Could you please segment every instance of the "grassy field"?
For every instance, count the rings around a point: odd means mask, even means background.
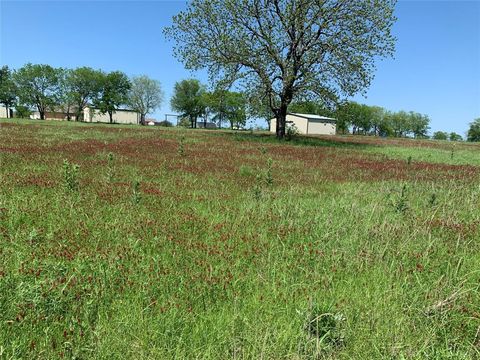
[[[480,359],[480,145],[427,141],[378,139],[366,137],[301,138],[291,142],[279,142],[265,133],[203,131],[32,121],[0,121],[0,359],[318,359]]]

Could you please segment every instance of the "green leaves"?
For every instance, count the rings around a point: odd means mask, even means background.
[[[37,64],[32,64],[28,63],[17,71],[14,75],[14,79],[18,89],[20,103],[36,107],[40,113],[41,119],[44,119],[45,113],[48,109],[55,105],[57,92],[59,88],[59,81],[61,70],[54,68],[49,65]]]

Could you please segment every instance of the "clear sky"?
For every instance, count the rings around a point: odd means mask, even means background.
[[[165,113],[171,113],[169,102],[175,81],[194,76],[206,82],[205,72],[193,74],[188,71],[172,55],[172,44],[163,39],[162,28],[170,24],[173,15],[185,8],[186,1],[46,1],[0,0],[0,63],[17,69],[27,62],[38,63],[47,63],[53,66],[66,67],[89,66],[107,71],[121,70],[130,75],[144,74],[161,81],[166,97],[163,107],[153,116],[162,120]],[[395,58],[379,62],[375,79],[367,91],[367,97],[356,96],[355,100],[372,105],[378,105],[394,111],[401,110],[421,112],[430,116],[432,130],[454,131],[464,135],[470,121],[480,116],[480,0],[468,1],[399,1],[396,10],[398,20],[393,30],[398,39]]]

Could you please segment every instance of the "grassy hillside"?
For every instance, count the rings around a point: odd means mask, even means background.
[[[183,358],[216,359],[307,359],[318,358],[353,359],[472,359],[480,357],[480,146],[426,141],[377,139],[360,137],[307,138],[281,143],[266,134],[202,131],[31,121],[1,121],[0,130],[0,358],[158,359]]]

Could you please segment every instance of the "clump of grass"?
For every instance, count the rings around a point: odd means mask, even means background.
[[[79,172],[80,166],[77,164],[73,164],[69,162],[69,161],[65,159],[63,163],[63,181],[64,187],[67,191],[74,192],[78,192],[80,186],[78,176],[79,178]]]
[[[412,156],[408,156],[407,160],[407,164],[410,165],[411,165],[412,161]]]

